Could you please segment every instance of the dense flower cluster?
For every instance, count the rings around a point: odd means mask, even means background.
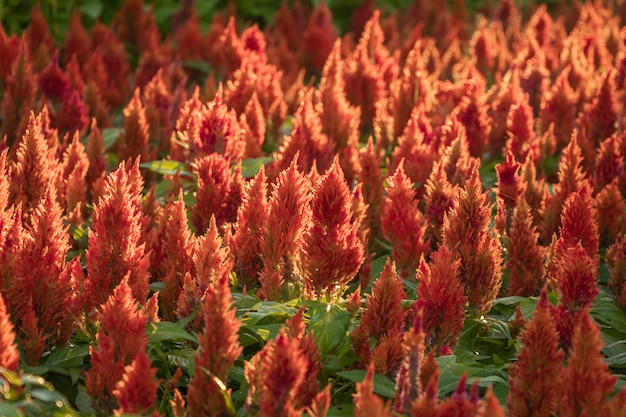
[[[600,292],[599,270],[604,261],[610,276],[606,285],[620,310],[626,307],[626,2],[575,4],[559,19],[544,6],[520,10],[509,0],[486,6],[479,18],[471,18],[443,1],[415,1],[408,10],[382,13],[368,0],[358,7],[345,34],[338,33],[327,5],[283,4],[268,27],[240,27],[235,17],[218,14],[205,35],[192,8],[184,3],[170,37],[162,38],[150,9],[140,0],[127,0],[110,25],[98,22],[88,29],[76,12],[61,45],[56,44],[38,7],[32,11],[30,26],[20,36],[0,30],[0,367],[13,372],[32,370],[63,350],[86,344],[84,362],[70,370],[47,367],[69,379],[95,414],[233,415],[233,386],[248,416],[325,416],[342,387],[324,366],[320,331],[311,317],[350,322],[323,342],[335,349],[348,336],[340,361],[365,375],[352,396],[356,416],[504,416],[625,415],[626,389],[614,395],[616,381],[602,355],[603,341],[590,313]],[[510,323],[510,346],[520,332],[518,358],[508,369],[509,399],[500,406],[493,391],[464,374],[450,398],[439,398],[439,357],[453,355],[469,318],[481,324],[501,296],[540,297],[527,325],[520,310]],[[375,374],[395,381],[395,399],[384,400],[376,394]],[[187,357],[157,356],[149,346],[160,343],[159,348],[186,350]],[[276,308],[268,322],[257,323],[260,309]],[[254,321],[264,328],[253,334],[243,324]],[[170,339],[153,336],[164,329],[175,333]],[[556,295],[556,306],[548,302],[548,288]],[[209,64],[209,73],[202,72],[195,63]]]

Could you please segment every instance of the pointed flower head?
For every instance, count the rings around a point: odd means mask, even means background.
[[[16,373],[19,363],[20,355],[15,342],[16,335],[13,324],[11,323],[10,316],[3,298],[2,294],[0,294],[0,366]]]
[[[124,368],[124,373],[121,380],[117,383],[113,393],[119,406],[115,411],[115,415],[127,414],[133,413],[138,414],[147,415],[154,406],[157,399],[157,391],[160,383],[154,379],[157,371],[157,369],[151,367],[151,362],[144,350],[140,350],[131,363]]]

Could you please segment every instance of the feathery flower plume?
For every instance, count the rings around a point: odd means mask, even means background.
[[[391,338],[395,342],[400,342],[405,318],[407,314],[406,310],[402,308],[402,302],[406,297],[402,282],[397,276],[395,266],[388,260],[380,276],[373,284],[372,294],[366,296],[366,309],[359,325],[353,332],[352,345],[355,352],[359,357],[362,364],[368,363],[377,349],[380,358],[387,360],[380,361],[376,368],[381,373],[392,373],[397,370],[403,355],[402,349],[395,351],[391,345],[383,345],[383,340]],[[371,338],[376,339],[378,343],[376,347],[371,346]],[[384,348],[392,349],[384,359]]]
[[[375,148],[371,136],[368,140],[367,146],[360,151],[359,158],[360,169],[357,178],[362,187],[362,191],[367,208],[366,215],[364,220],[365,226],[369,231],[370,246],[377,239],[382,238],[382,227],[379,213],[384,205],[384,199],[383,178],[381,170],[382,156]]]
[[[57,172],[57,161],[52,150],[48,146],[43,130],[43,112],[36,117],[31,112],[27,129],[19,144],[17,151],[17,163],[11,166],[10,175],[10,200],[14,205],[21,204],[27,217],[39,204],[44,197],[47,189],[55,183]]]
[[[616,178],[622,177],[624,170],[624,161],[620,146],[620,138],[614,134],[609,137],[600,143],[600,147],[597,151],[595,162],[595,170],[594,175],[595,191],[599,192],[612,182]]]
[[[263,264],[260,255],[261,240],[268,213],[267,188],[264,165],[259,172],[246,186],[242,202],[237,214],[237,221],[235,225],[235,232],[230,242],[231,253],[234,259],[234,269],[237,275],[239,286],[255,287]]]
[[[20,355],[15,342],[16,335],[13,324],[11,323],[10,316],[2,295],[0,292],[0,366],[14,372],[16,372],[18,368]]]
[[[38,85],[41,92],[48,98],[61,101],[65,95],[70,91],[70,83],[68,78],[61,70],[58,64],[58,55],[54,55],[52,61],[39,75]]]
[[[532,223],[533,220],[531,210],[526,200],[522,197],[513,212],[513,218],[506,245],[509,256],[507,261],[508,279],[508,294],[526,297],[536,295],[544,284],[544,263],[545,249],[538,244],[538,233]]]
[[[424,214],[427,226],[427,237],[431,243],[431,248],[439,247],[442,240],[442,228],[444,221],[444,215],[452,208],[454,199],[457,192],[455,187],[448,180],[443,163],[439,162],[435,162],[433,169],[428,179],[425,184],[425,204],[426,206]]]
[[[482,192],[482,183],[477,171],[474,171],[474,175],[467,180],[465,187],[458,190],[452,209],[445,214],[442,234],[444,243],[461,263],[459,276],[464,286],[470,308],[480,312],[488,312],[492,302],[498,293],[502,281],[501,271],[502,255],[497,235],[489,227],[491,208],[487,192]]]
[[[80,11],[79,13],[76,9],[71,15],[62,48],[63,52],[62,61],[66,64],[75,59],[81,65],[85,63],[92,52],[89,36],[82,23]]]
[[[331,385],[329,383],[325,388],[316,395],[312,402],[310,406],[305,409],[308,415],[312,417],[326,417],[328,413],[331,403],[331,396],[330,389]]]
[[[159,293],[159,302],[162,317],[169,321],[174,321],[177,302],[182,290],[185,275],[194,273],[193,257],[195,253],[197,240],[188,226],[186,211],[181,190],[176,201],[172,200],[165,206],[165,226],[159,241],[163,252],[163,258],[153,278],[164,282],[164,287]]]
[[[307,333],[303,317],[305,308],[303,307],[286,322],[288,329],[288,335],[290,339],[297,339],[300,343],[300,348],[307,361],[307,366],[303,381],[295,395],[295,407],[298,408],[311,405],[318,393],[318,379],[322,366],[320,353],[316,339],[311,332]]]
[[[4,30],[4,28],[0,28],[0,57],[2,58],[0,61],[0,84],[5,88],[7,78],[10,74],[11,70],[20,50],[21,38],[16,35],[18,34],[12,34],[9,37]]]
[[[202,299],[200,313],[205,326],[199,337],[199,349],[195,354],[195,372],[189,386],[187,398],[187,412],[191,415],[219,415],[227,412],[223,390],[228,379],[228,375],[235,361],[242,351],[238,341],[238,331],[241,323],[235,316],[231,297],[229,281],[227,276],[222,276],[212,285],[208,287]]]
[[[124,117],[123,126],[123,130],[118,141],[119,147],[118,156],[121,161],[133,160],[140,155],[143,162],[152,159],[148,147],[150,137],[149,135],[150,127],[147,122],[146,115],[146,111],[141,101],[139,88],[136,88],[132,99],[124,109],[123,113]]]
[[[621,232],[626,232],[626,216],[625,214],[626,202],[621,194],[617,178],[612,183],[608,185],[596,195],[595,199],[596,207],[596,221],[598,225],[598,230],[601,246],[605,247],[609,244],[615,241],[617,234]]]
[[[584,120],[591,125],[585,126],[586,134],[593,142],[596,145],[605,139],[609,137],[616,131],[615,126],[618,119],[618,105],[616,101],[616,86],[614,80],[614,70],[607,70],[604,76],[599,90],[591,103],[586,105],[582,114]]]
[[[304,242],[304,235],[311,218],[310,197],[310,185],[308,179],[297,168],[297,163],[295,159],[287,170],[281,171],[272,187],[268,208],[267,222],[264,227],[261,243],[261,258],[265,267],[270,274],[278,270],[282,270],[282,279],[288,282],[296,282],[301,271],[301,259]]]
[[[85,284],[86,312],[103,303],[127,274],[128,284],[132,289],[133,295],[138,302],[145,302],[149,292],[148,284],[150,276],[148,271],[149,259],[145,252],[142,233],[141,194],[143,182],[137,162],[128,168],[123,161],[119,168],[107,177],[104,193],[94,207],[86,259],[88,276]]]
[[[558,177],[559,181],[554,187],[554,195],[546,197],[545,207],[541,213],[543,222],[540,228],[540,233],[542,242],[549,242],[553,233],[556,232],[561,224],[561,212],[564,203],[568,196],[572,193],[580,190],[585,180],[585,175],[581,169],[582,159],[581,149],[578,144],[577,131],[572,135],[568,146],[563,150],[559,164]]]
[[[541,98],[541,109],[539,114],[539,118],[541,126],[541,131],[547,131],[549,124],[554,124],[554,132],[560,147],[568,143],[573,133],[576,121],[576,104],[579,98],[579,92],[571,86],[568,80],[568,76],[570,75],[571,67],[566,67],[557,77],[550,87]]]
[[[248,158],[255,158],[263,155],[262,146],[264,144],[267,130],[267,124],[260,101],[259,101],[257,92],[255,91],[246,106],[244,112],[240,117],[239,123],[246,131],[245,135],[246,147],[245,156]]]
[[[466,129],[457,119],[453,119],[442,126],[440,142],[445,146],[444,151],[439,153],[442,155],[441,162],[445,168],[449,183],[456,185],[463,186],[467,180],[480,165],[480,159],[470,156],[469,146]]]
[[[321,2],[315,8],[311,14],[306,28],[302,34],[302,38],[303,42],[301,52],[301,60],[306,68],[314,72],[319,73],[323,68],[327,58],[333,48],[333,44],[337,36],[337,32],[333,24],[331,11],[325,3]]]
[[[100,308],[100,325],[96,338],[96,345],[90,347],[91,361],[91,368],[86,374],[86,388],[93,401],[92,406],[96,411],[105,415],[110,415],[118,406],[114,393],[116,385],[123,378],[125,366],[130,365],[139,352],[146,350],[148,340],[145,331],[147,317],[143,311],[139,309],[138,303],[133,296],[131,288],[128,283],[130,272],[120,282],[104,304]]]
[[[115,389],[112,393],[116,400],[119,406],[113,413],[117,416],[134,413],[135,414],[148,415],[154,406],[157,399],[157,391],[159,386],[159,382],[154,380],[157,370],[151,367],[151,362],[144,350],[140,350],[129,365],[125,366],[123,375],[121,380],[116,383]]]
[[[603,344],[599,330],[589,314],[588,309],[584,309],[577,317],[572,340],[572,346],[568,357],[567,364],[561,372],[556,384],[557,390],[556,397],[559,414],[564,417],[572,417],[582,415],[608,415],[608,397],[614,391],[614,387],[617,377],[611,374],[601,352]]]
[[[537,172],[536,167],[531,157],[527,157],[521,168],[519,177],[525,182],[524,189],[525,187],[524,198],[530,207],[532,214],[532,224],[538,228],[539,228],[542,220],[541,213],[543,212],[545,205],[545,197],[547,194],[547,187],[543,178],[537,178]]]
[[[373,380],[374,374],[374,366],[371,362],[367,368],[367,372],[365,378],[362,382],[356,384],[356,392],[354,395],[354,415],[357,417],[392,417],[391,405],[389,402],[385,402],[373,392],[374,386]]]
[[[498,212],[496,216],[496,226],[501,234],[509,235],[513,216],[513,212],[524,192],[524,182],[518,177],[518,171],[520,167],[520,163],[516,161],[514,155],[509,151],[506,155],[506,159],[504,163],[497,164],[495,168],[498,177],[496,194],[497,198]]]
[[[288,338],[282,327],[276,339],[269,341],[264,347],[250,362],[246,362],[244,374],[250,386],[246,402],[247,410],[252,415],[290,417],[301,416],[303,409],[296,406],[296,395],[304,381],[307,365],[307,359],[300,347],[300,341],[295,338]]]
[[[418,268],[421,256],[428,252],[429,244],[425,239],[426,229],[422,213],[418,210],[414,187],[410,178],[406,175],[403,162],[401,162],[395,172],[388,180],[389,185],[381,218],[382,232],[385,237],[393,247],[393,257],[401,271],[401,275],[410,275]]]
[[[188,317],[194,312],[206,290],[222,278],[227,277],[232,269],[232,263],[229,257],[228,248],[224,246],[222,239],[219,234],[219,230],[216,225],[214,216],[212,216],[206,233],[198,239],[193,259],[195,269],[195,276],[191,275],[194,271],[187,273],[183,276],[183,291],[179,293],[176,315],[180,318]],[[197,317],[189,326],[193,330],[199,331],[201,326],[201,318]]]
[[[468,415],[467,416],[475,415],[478,411],[481,405],[478,393],[478,380],[476,380],[468,393],[466,388],[467,382],[467,372],[461,376],[456,389],[448,399],[440,403],[439,409],[440,415],[445,416],[451,415],[456,416]]]
[[[433,164],[439,156],[434,142],[429,143],[425,136],[425,132],[421,128],[419,118],[424,116],[422,107],[415,107],[402,134],[398,139],[398,146],[393,150],[390,171],[395,172],[401,163],[406,173],[415,186],[416,199],[420,200],[424,193],[424,184],[428,178],[432,170]]]
[[[89,168],[89,159],[85,151],[84,145],[80,142],[78,132],[75,132],[71,142],[63,155],[63,159],[59,168],[60,172],[57,181],[57,198],[64,209],[66,215],[70,223],[77,226],[82,224],[87,202],[87,186],[86,179]]]
[[[291,164],[297,154],[297,165],[299,170],[305,173],[309,173],[315,164],[318,172],[323,173],[331,166],[333,154],[333,148],[329,144],[328,136],[322,132],[322,125],[320,117],[313,104],[313,89],[308,89],[293,119],[293,128],[289,136],[286,136],[276,155],[275,159],[270,166],[268,177],[274,178]]]
[[[99,84],[103,98],[110,108],[114,108],[122,105],[127,96],[129,88],[129,75],[131,71],[130,64],[126,58],[126,50],[121,40],[108,27],[98,21],[92,28],[91,33],[92,51],[100,50],[102,65],[101,70],[104,75],[104,83]],[[84,68],[83,75],[89,74]]]
[[[521,334],[520,340],[523,344],[522,350],[517,356],[517,361],[512,364],[509,369],[510,378],[509,380],[510,392],[507,399],[507,407],[510,417],[527,416],[532,415],[549,417],[555,409],[555,405],[559,395],[557,384],[562,368],[564,354],[559,345],[559,334],[552,318],[551,311],[552,307],[547,300],[547,287],[544,286],[532,318]]]
[[[606,264],[610,274],[608,285],[612,292],[616,303],[622,309],[626,310],[626,237],[623,231],[622,233],[618,234],[613,244],[606,250]]]
[[[471,156],[480,158],[488,145],[490,122],[487,111],[488,105],[485,100],[484,95],[480,93],[478,87],[474,87],[473,94],[463,96],[460,102],[452,113],[466,128],[469,147],[469,151]]]
[[[459,272],[461,264],[459,259],[454,259],[453,255],[446,246],[442,246],[439,250],[431,254],[431,262],[429,266],[422,258],[417,274],[418,285],[417,292],[417,299],[415,306],[423,312],[422,325],[428,341],[427,345],[433,350],[452,350],[456,345],[460,334],[462,330],[465,317],[465,306],[467,299],[463,293],[463,287],[459,279]]]
[[[352,197],[336,156],[333,164],[326,174],[318,180],[313,188],[311,207],[312,216],[310,228],[304,236],[303,275],[307,286],[314,295],[318,298],[325,294],[330,295],[334,294],[337,287],[344,287],[357,273],[364,260],[364,248],[360,236],[360,222],[353,220],[351,211]]]
[[[194,161],[193,168],[199,184],[196,193],[196,202],[192,208],[191,221],[195,228],[196,234],[201,235],[206,231],[211,217],[215,216],[216,225],[221,228],[226,223],[235,223],[237,216],[237,210],[241,203],[244,189],[243,180],[239,167],[231,174],[230,161],[219,153],[213,153]]]
[[[32,213],[31,222],[22,233],[21,248],[15,270],[15,276],[9,283],[6,294],[10,298],[11,310],[18,327],[24,324],[21,320],[27,315],[29,308],[36,316],[37,332],[44,337],[41,347],[46,348],[64,345],[74,331],[74,316],[77,312],[71,310],[73,291],[71,279],[65,266],[67,253],[69,249],[69,234],[62,220],[62,212],[57,202],[53,191],[49,188],[42,200]],[[43,350],[39,352],[29,351],[26,346],[31,346],[30,340],[24,347],[26,357],[29,364],[36,365]]]

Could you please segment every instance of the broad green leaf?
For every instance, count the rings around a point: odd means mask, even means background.
[[[389,398],[395,398],[395,383],[390,379],[383,375],[375,373],[374,376],[374,392],[382,396]],[[353,382],[362,382],[365,378],[366,374],[366,370],[348,370],[350,371],[337,372],[336,375],[346,379]]]
[[[103,9],[103,5],[102,1],[98,0],[89,0],[82,3],[80,7],[81,12],[85,15],[94,20],[98,19],[101,14]]]
[[[591,316],[598,322],[601,324],[607,325],[616,330],[626,335],[626,313],[618,307],[612,300],[604,298],[605,299],[597,299],[590,311]]]
[[[347,404],[342,404],[335,406],[331,406],[328,411],[327,417],[354,417],[354,405],[349,403]]]
[[[265,342],[271,339],[275,339],[277,337],[280,330],[284,325],[284,323],[268,323],[266,324],[261,324],[256,326],[257,334],[262,337]]]
[[[68,370],[72,368],[77,368],[82,366],[85,357],[89,355],[89,346],[69,346],[67,347],[56,350],[45,359],[45,365],[54,371],[54,368],[59,368]]]
[[[24,414],[22,410],[18,409],[18,406],[7,402],[1,401],[0,402],[0,414],[1,416],[10,417],[20,417],[24,416]]]
[[[244,159],[241,163],[241,173],[243,177],[247,178],[251,178],[255,176],[260,170],[261,166],[269,164],[274,158],[268,157],[261,157],[259,158],[252,158]]]
[[[455,355],[447,355],[436,358],[436,361],[441,371],[439,379],[439,389],[440,395],[446,395],[454,391],[458,383],[459,379],[459,375],[456,374],[456,359],[457,359]]]
[[[106,128],[101,131],[105,150],[107,150],[116,142],[120,135],[122,129],[120,128]]]
[[[347,331],[350,323],[350,317],[346,310],[340,308],[336,305],[312,301],[307,303],[307,308],[310,315],[310,326],[317,341],[322,354],[328,353],[334,350],[341,342],[345,340]]]
[[[242,322],[247,325],[253,327],[262,324],[281,322],[283,323],[297,312],[296,304],[298,300],[295,299],[286,303],[270,302],[272,301],[258,303],[247,312],[242,315]]]
[[[183,61],[182,65],[184,69],[188,69],[196,71],[206,76],[211,72],[211,68],[210,64],[206,61],[192,60]]]
[[[618,368],[626,368],[626,353],[621,353],[606,359],[606,361],[609,366],[609,367]]]
[[[149,323],[147,327],[147,332],[150,343],[159,342],[167,340],[188,340],[197,343],[197,338],[190,334],[182,327],[179,324],[165,321],[160,321],[162,322]]]
[[[185,165],[179,161],[167,160],[156,160],[154,161],[146,162],[139,165],[142,168],[144,168],[156,173],[164,175],[173,175],[178,174],[182,176],[193,176],[185,170]]]

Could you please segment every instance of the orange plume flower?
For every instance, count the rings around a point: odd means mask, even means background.
[[[141,193],[143,186],[143,180],[139,171],[138,162],[128,168],[123,161],[117,170],[107,177],[104,194],[94,207],[86,260],[88,276],[85,285],[86,308],[88,312],[92,308],[102,304],[127,274],[128,284],[132,288],[133,296],[142,303],[146,300],[149,292],[149,258],[145,252],[145,243],[143,243],[141,203]]]
[[[519,178],[518,173],[520,166],[511,152],[507,152],[505,162],[496,165],[496,170],[498,179],[496,193],[497,197],[498,213],[496,217],[496,224],[499,231],[503,234],[509,235],[512,221],[513,221],[513,212],[524,192],[524,182]]]
[[[308,231],[304,236],[303,272],[305,281],[311,292],[319,298],[323,293],[334,294],[336,287],[343,287],[355,276],[364,260],[364,249],[363,244],[359,238],[360,222],[354,220],[351,211],[352,197],[336,156],[333,164],[327,173],[317,181],[313,189],[313,194],[311,202],[312,222]]]
[[[157,391],[159,386],[159,382],[154,380],[157,370],[151,367],[151,362],[144,350],[140,350],[129,365],[125,366],[122,379],[117,382],[115,389],[112,393],[116,399],[119,406],[114,412],[116,416],[133,413],[137,414],[146,415],[154,408],[157,397]]]
[[[517,361],[512,364],[509,369],[509,380],[510,392],[507,399],[507,407],[510,417],[526,416],[549,417],[555,409],[559,394],[557,384],[563,365],[564,354],[559,345],[559,334],[552,318],[551,311],[552,307],[547,300],[547,289],[545,285],[532,318],[521,334],[520,340],[523,344],[522,350],[517,356]]]
[[[356,392],[354,395],[354,415],[357,417],[392,417],[391,405],[389,402],[385,402],[373,392],[374,386],[373,378],[374,376],[374,367],[373,362],[369,364],[365,378],[362,382],[356,384]]]
[[[139,88],[136,88],[132,99],[124,109],[123,114],[123,130],[118,141],[119,147],[118,156],[121,161],[132,160],[140,156],[143,162],[153,159],[151,153],[148,148],[150,137],[150,127],[148,124],[146,116],[146,110],[141,101]]]
[[[477,171],[474,171],[474,175],[467,180],[465,187],[458,190],[452,209],[445,214],[443,229],[443,243],[461,262],[459,276],[464,286],[470,308],[480,312],[488,312],[501,286],[501,266],[502,260],[501,249],[497,235],[489,227],[491,207],[487,193],[482,191],[482,183]]]
[[[382,237],[381,217],[379,214],[384,204],[383,176],[381,171],[382,155],[375,149],[371,137],[368,140],[367,146],[360,151],[359,158],[360,170],[357,178],[362,187],[362,192],[364,197],[364,201],[367,205],[366,216],[364,220],[367,229],[369,229],[369,237],[370,243]]]
[[[90,347],[91,361],[91,368],[86,374],[86,388],[93,401],[94,410],[109,416],[118,406],[114,393],[117,384],[123,378],[126,366],[130,365],[139,352],[145,351],[148,341],[145,332],[147,317],[141,309],[133,296],[131,288],[128,283],[130,274],[127,274],[100,308],[100,325],[96,338],[97,344]]]
[[[16,335],[13,324],[11,323],[10,316],[3,298],[2,294],[0,294],[0,366],[14,372],[16,372],[18,368],[20,355],[15,342]]]
[[[606,250],[606,264],[610,274],[608,285],[612,292],[617,305],[626,311],[626,237],[622,231],[616,238],[614,243]]]
[[[442,240],[442,229],[445,214],[452,208],[455,196],[457,192],[456,187],[449,182],[446,173],[444,165],[440,162],[436,162],[430,175],[425,185],[425,216],[427,227],[427,236],[431,243],[431,248],[438,246]]]
[[[325,3],[321,2],[315,8],[311,14],[306,28],[302,34],[301,60],[306,67],[315,72],[320,72],[324,66],[327,58],[333,48],[333,44],[337,36],[337,32],[333,24],[331,11]]]
[[[204,324],[204,328],[199,336],[199,349],[194,356],[195,360],[195,372],[188,389],[187,402],[187,412],[191,415],[219,415],[226,412],[226,406],[221,389],[227,382],[229,373],[235,361],[241,353],[242,349],[238,341],[238,331],[241,323],[235,316],[235,312],[233,308],[228,277],[223,275],[212,285],[208,287],[202,299],[200,315]]]
[[[422,213],[418,209],[412,180],[405,174],[404,164],[401,162],[395,173],[388,179],[389,185],[381,220],[383,234],[393,247],[393,257],[404,276],[412,274],[419,265],[420,257],[428,252],[429,244],[425,238],[426,228]]]
[[[428,346],[436,350],[449,350],[455,347],[463,327],[465,316],[465,306],[467,299],[463,293],[463,287],[459,279],[459,272],[461,264],[460,259],[454,259],[453,255],[446,246],[442,246],[438,251],[431,254],[431,262],[429,266],[422,258],[417,274],[418,285],[416,307],[423,311],[423,327],[428,339]]]

